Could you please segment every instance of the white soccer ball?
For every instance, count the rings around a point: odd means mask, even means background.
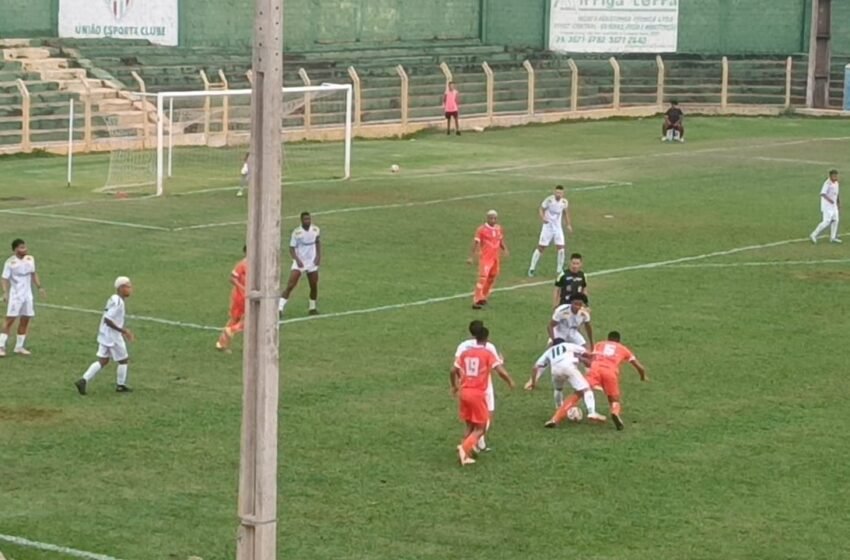
[[[567,417],[570,421],[575,422],[580,422],[583,418],[583,413],[581,409],[577,407],[571,407],[567,412]]]
[[[390,169],[392,173],[399,173],[400,169],[399,165],[395,164],[391,165]]]

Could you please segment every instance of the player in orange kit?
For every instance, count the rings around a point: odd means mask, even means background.
[[[490,210],[486,216],[486,223],[477,229],[468,263],[473,264],[476,254],[478,258],[478,277],[473,298],[473,309],[480,309],[486,305],[496,279],[500,271],[500,260],[502,255],[509,256],[509,251],[505,243],[502,227],[498,223],[498,213],[494,210]]]
[[[229,318],[228,322],[221,334],[216,344],[216,348],[221,351],[229,352],[232,337],[244,329],[245,299],[247,275],[247,258],[243,258],[235,266],[231,273],[230,282],[233,287],[231,292]],[[243,253],[246,253],[246,247],[243,247]]]
[[[608,339],[596,344],[593,349],[591,366],[586,376],[587,382],[594,388],[602,387],[610,404],[611,416],[617,430],[623,430],[625,426],[622,419],[621,412],[619,377],[619,367],[625,362],[629,362],[638,372],[642,381],[647,381],[646,369],[629,349],[620,343],[621,338],[619,332],[613,331],[608,334]],[[557,424],[565,418],[568,409],[574,405],[571,398],[566,401],[549,422]]]
[[[468,347],[456,359],[450,374],[450,380],[453,394],[458,395],[460,418],[467,424],[462,442],[457,448],[460,465],[476,463],[472,455],[480,438],[485,434],[490,415],[486,395],[492,369],[511,387],[514,388],[514,382],[503,366],[502,360],[495,349],[488,345],[489,330],[482,326],[475,334],[476,344]]]

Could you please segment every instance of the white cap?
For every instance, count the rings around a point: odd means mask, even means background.
[[[498,216],[498,212],[496,210],[492,209],[487,212],[487,216]]]
[[[131,284],[129,277],[123,276],[119,276],[115,281],[114,286],[116,290],[125,285],[127,285]]]

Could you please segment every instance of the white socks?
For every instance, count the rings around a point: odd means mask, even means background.
[[[530,265],[530,270],[536,270],[536,268],[541,257],[541,253],[539,249],[535,249],[533,253]]]
[[[557,267],[556,274],[560,274],[563,271],[565,262],[565,249],[559,249],[557,253]]]
[[[121,386],[126,385],[128,374],[128,364],[119,364],[117,367],[117,385]]]
[[[92,381],[97,374],[102,368],[101,363],[97,361],[92,363],[87,370],[83,375],[86,382]]]
[[[595,397],[594,393],[592,389],[588,389],[583,393],[583,397],[587,410],[588,414],[596,414],[595,405]]]
[[[309,310],[316,310],[317,308],[317,300],[315,300],[311,299],[310,301],[309,299]]]
[[[20,350],[24,348],[25,338],[26,340],[26,335],[17,335],[16,341],[15,350]]]
[[[485,431],[484,433],[479,439],[477,443],[477,449],[480,451],[487,449],[485,438],[485,436],[490,426],[490,421],[488,420],[485,427]]]
[[[7,343],[8,335],[1,333],[0,334],[0,347],[5,347],[6,343]]]
[[[287,299],[282,297],[281,297],[279,301],[279,312],[284,312],[287,301]]]
[[[562,390],[558,389],[554,389],[553,393],[554,397],[554,401],[556,409],[561,407],[564,402],[564,395]]]

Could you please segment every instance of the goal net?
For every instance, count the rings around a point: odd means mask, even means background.
[[[249,175],[252,165],[250,154],[251,134],[251,90],[214,90],[190,92],[165,92],[157,94],[155,101],[154,129],[147,144],[144,139],[131,137],[142,134],[139,128],[123,126],[106,117],[113,148],[110,152],[109,170],[105,191],[135,189],[160,195],[203,190],[239,190],[250,179],[243,174],[246,161]],[[283,116],[280,124],[284,183],[331,181],[350,177],[352,130],[352,89],[350,85],[324,84],[283,89]]]

